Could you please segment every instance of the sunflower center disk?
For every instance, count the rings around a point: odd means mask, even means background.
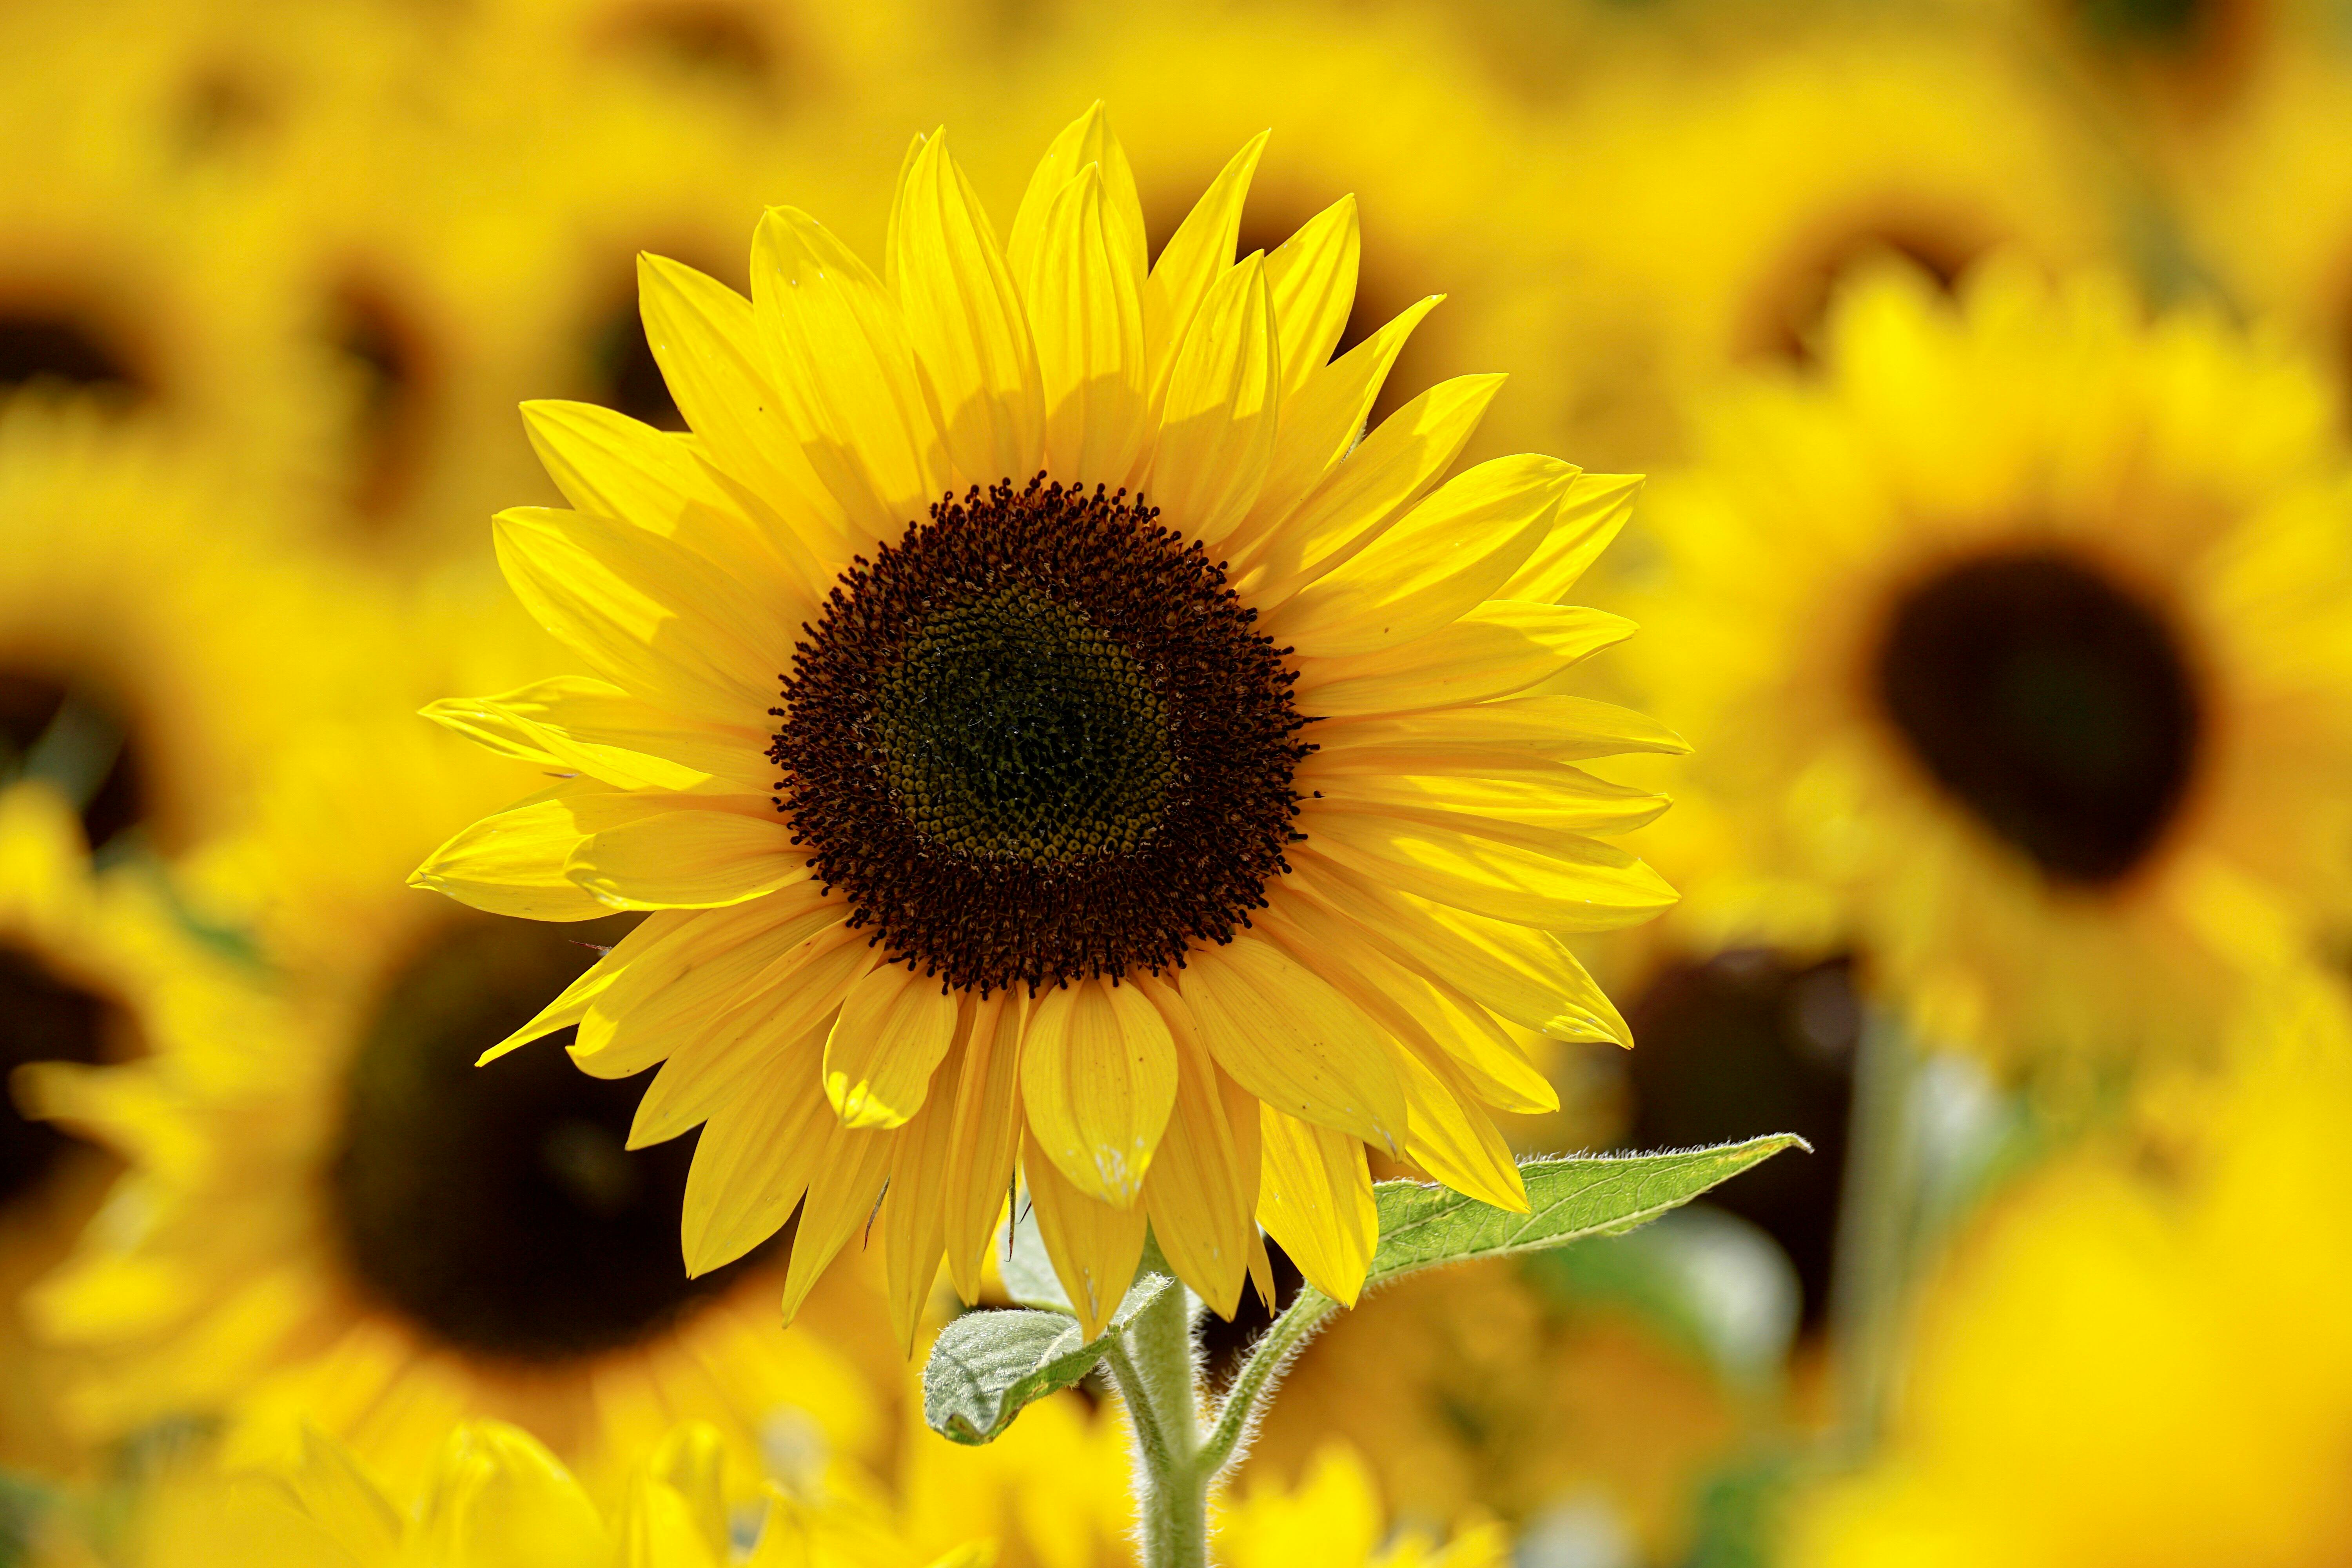
[[[1284,863],[1297,805],[1290,777],[1304,753],[1283,659],[1199,545],[1181,542],[1140,502],[1034,481],[948,501],[843,578],[783,679],[782,723],[769,754],[783,772],[778,800],[826,884],[840,888],[890,953],[956,985],[989,990],[1171,965],[1193,940],[1227,941]]]
[[[27,955],[0,947],[0,1083],[17,1067],[35,1061],[60,1060],[91,1064],[126,1053],[109,1048],[110,1039],[128,1026],[121,1013],[105,1001],[63,981]],[[6,1097],[0,1097],[0,1211],[34,1200],[75,1142],[47,1123],[27,1120]]]
[[[1895,609],[1878,657],[1877,679],[1885,710],[1933,775],[1956,797],[2053,879],[2086,886],[2108,885],[2130,873],[2158,844],[2188,793],[2202,741],[2200,699],[2190,667],[2170,626],[2152,609],[2087,563],[2054,552],[1984,557],[1949,569],[1916,588]]]
[[[732,1267],[689,1281],[680,1263],[677,1224],[694,1141],[691,1137],[634,1152],[624,1146],[643,1079],[603,1080],[584,1075],[560,1051],[534,1046],[478,1068],[472,1063],[593,962],[595,948],[625,935],[627,919],[568,927],[468,915],[454,922],[394,982],[350,1070],[340,1149],[330,1173],[331,1208],[350,1268],[378,1302],[438,1341],[482,1357],[545,1364],[622,1348],[656,1335],[736,1273]]]

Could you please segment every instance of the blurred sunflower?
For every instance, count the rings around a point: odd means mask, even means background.
[[[183,933],[146,878],[127,868],[94,879],[82,830],[70,804],[45,781],[32,777],[0,786],[0,1080],[30,1063],[58,1060],[89,1064],[127,1060],[161,1043],[234,1022],[236,994],[217,963]],[[55,1409],[62,1368],[28,1338],[18,1300],[28,1284],[60,1259],[100,1200],[117,1166],[98,1149],[27,1117],[13,1103],[0,1099],[0,1465],[51,1469],[64,1466],[76,1451]]]
[[[195,460],[146,420],[114,417],[90,403],[29,392],[0,401],[0,741],[12,764],[48,779],[80,805],[86,832],[98,848],[180,850],[233,824],[254,784],[254,760],[309,693],[307,668],[285,662],[276,630],[292,617],[305,579],[300,564],[248,549],[226,519],[266,509],[250,489],[222,481],[223,464]]]
[[[1613,464],[1651,465],[1685,456],[1693,398],[1735,363],[1805,361],[1819,351],[1826,305],[1841,279],[1891,254],[1948,284],[1980,256],[2006,247],[2053,266],[2082,263],[2110,252],[2116,216],[2095,145],[2015,59],[1974,28],[1885,17],[1864,21],[1839,8],[1769,44],[1625,61],[1591,82],[1538,147],[1546,189],[1575,192],[1570,212],[1542,226],[1521,292],[1533,316],[1512,330],[1540,334],[1560,351],[1528,387],[1517,417],[1556,431]]]
[[[1344,204],[1271,255],[1230,260],[1256,143],[1239,153],[1148,271],[1134,176],[1097,109],[1054,142],[1003,246],[936,135],[909,153],[893,216],[887,284],[805,214],[773,209],[753,244],[753,303],[682,266],[647,259],[643,309],[691,442],[583,405],[531,405],[533,437],[576,511],[515,509],[497,524],[501,564],[526,606],[596,671],[437,710],[495,747],[581,776],[467,829],[415,877],[488,910],[558,921],[656,912],[500,1050],[572,1026],[579,1065],[603,1078],[662,1067],[630,1133],[649,1146],[708,1121],[683,1212],[687,1258],[698,1273],[725,1265],[797,1215],[786,1310],[877,1210],[902,1343],[945,1254],[967,1300],[1018,1162],[1049,1248],[1090,1331],[1108,1319],[1152,1230],[1176,1269],[1229,1316],[1266,1226],[1319,1286],[1352,1301],[1376,1237],[1365,1142],[1496,1204],[1523,1205],[1517,1168],[1486,1111],[1557,1104],[1497,1016],[1568,1038],[1617,1038],[1616,1014],[1549,931],[1629,924],[1672,900],[1654,873],[1601,838],[1654,817],[1664,800],[1602,784],[1569,760],[1681,743],[1635,714],[1536,689],[1629,627],[1557,602],[1612,531],[1627,485],[1542,457],[1497,459],[1439,486],[1500,378],[1443,383],[1362,437],[1363,419],[1421,307],[1326,364],[1352,300],[1358,239]]]
[[[1717,408],[1695,469],[1656,498],[1661,636],[1642,666],[1659,704],[1699,739],[1704,763],[1693,781],[1738,827],[1735,860],[1694,902],[1693,920],[1715,938],[1773,939],[1784,910],[1818,936],[1825,900],[1872,984],[1903,1000],[1927,1037],[2016,1054],[2058,1047],[2196,1047],[2246,973],[2301,956],[2305,920],[2342,900],[2351,688],[2342,519],[2352,479],[2324,389],[2304,366],[2193,312],[2146,325],[2120,286],[2095,277],[2053,289],[2019,267],[1993,265],[1970,279],[1956,306],[1918,274],[1891,269],[1853,287],[1834,310],[1824,380],[1759,380]]]
[[[2193,1084],[2194,1131],[2177,1148],[2118,1139],[2060,1160],[1998,1203],[1927,1296],[1907,1387],[1885,1450],[1865,1469],[1799,1501],[1779,1561],[1796,1568],[1935,1568],[1995,1562],[2022,1568],[2165,1568],[2225,1563],[2248,1568],[2295,1568],[2352,1558],[2352,1500],[2344,1466],[2352,1447],[2352,1348],[2342,1332],[2342,1304],[2352,1289],[2352,1189],[2341,1154],[2341,1127],[2352,1110],[2352,1037],[2340,997],[2292,985],[2271,996],[2230,1082]]]
[[[585,1079],[551,1056],[478,1072],[470,1064],[626,931],[630,917],[568,930],[477,914],[403,888],[398,875],[431,840],[425,824],[511,795],[520,771],[404,717],[411,696],[377,719],[371,674],[404,668],[401,637],[433,650],[465,639],[459,625],[343,593],[335,599],[343,647],[321,631],[310,645],[340,658],[356,719],[316,725],[283,745],[257,825],[184,868],[188,900],[213,918],[250,921],[275,975],[245,1029],[192,1039],[128,1067],[44,1069],[32,1080],[42,1110],[120,1151],[131,1167],[110,1215],[37,1295],[41,1331],[85,1353],[69,1409],[87,1431],[115,1436],[182,1412],[229,1417],[232,1460],[283,1451],[304,1421],[337,1436],[395,1487],[413,1482],[452,1421],[481,1415],[525,1426],[600,1487],[616,1483],[621,1457],[682,1416],[709,1418],[728,1436],[739,1483],[749,1485],[762,1436],[860,1452],[884,1425],[851,1361],[811,1330],[779,1335],[772,1320],[774,1284],[755,1260],[695,1281],[684,1276],[674,1229],[690,1152],[685,1144],[634,1155],[623,1148],[635,1088]]]

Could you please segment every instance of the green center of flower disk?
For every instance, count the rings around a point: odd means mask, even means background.
[[[520,1050],[478,1068],[475,1058],[524,1022],[632,925],[635,916],[561,927],[467,913],[453,917],[392,980],[356,1049],[346,1080],[339,1142],[326,1176],[331,1229],[362,1296],[427,1338],[482,1361],[551,1365],[622,1349],[654,1338],[742,1272],[742,1262],[690,1280],[678,1266],[677,1223],[695,1139],[690,1136],[633,1152],[625,1145],[646,1078],[605,1081],[581,1072],[561,1049]]]
[[[112,1003],[64,979],[32,954],[0,946],[0,1083],[16,1068],[31,1062],[61,1060],[89,1064],[132,1054],[124,1047],[130,1022]],[[0,1097],[0,1212],[37,1204],[75,1142],[49,1123],[29,1120],[6,1097]]]
[[[1930,774],[1989,828],[2024,854],[2053,879],[2084,887],[2110,886],[2132,874],[2160,845],[2188,796],[2205,742],[2202,706],[2192,666],[2171,620],[2094,563],[2051,550],[1985,555],[1958,562],[1915,584],[1895,605],[1878,648],[1876,676],[1883,707]]]
[[[1042,479],[950,500],[844,576],[783,677],[782,721],[769,754],[783,773],[777,799],[825,884],[839,888],[892,954],[955,985],[987,990],[1172,965],[1192,942],[1226,942],[1286,863],[1297,804],[1291,777],[1305,752],[1284,658],[1198,543],[1180,541],[1142,500],[1045,484]]]

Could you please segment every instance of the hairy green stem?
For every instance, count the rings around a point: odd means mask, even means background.
[[[1291,1359],[1339,1304],[1313,1286],[1306,1286],[1253,1348],[1227,1395],[1201,1453],[1203,1464],[1213,1476],[1229,1463],[1271,1395],[1274,1383]]]
[[[1204,1463],[1200,1427],[1200,1367],[1191,1326],[1190,1295],[1181,1287],[1170,1289],[1113,1333],[1105,1359],[1129,1416],[1135,1441],[1136,1495],[1143,1568],[1207,1568],[1207,1500],[1217,1466]]]
[[[1912,1094],[1917,1059],[1902,1024],[1875,1010],[1864,1018],[1855,1070],[1845,1179],[1841,1192],[1831,1310],[1843,1445],[1856,1458],[1874,1445],[1883,1424],[1900,1354],[1900,1328],[1915,1239],[1916,1187],[1911,1148]]]

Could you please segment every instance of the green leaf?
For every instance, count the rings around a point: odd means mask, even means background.
[[[925,1421],[942,1436],[969,1446],[982,1445],[1000,1436],[1024,1406],[1081,1380],[1108,1349],[1108,1338],[1086,1343],[1080,1327],[1069,1317],[1050,1311],[1014,1309],[969,1312],[950,1322],[937,1340],[923,1373]]]
[[[1082,1380],[1109,1349],[1113,1335],[1178,1282],[1166,1275],[1139,1275],[1101,1339],[1083,1342],[1079,1324],[1063,1311],[1019,1309],[969,1311],[948,1325],[935,1343],[923,1373],[925,1419],[935,1431],[968,1447],[988,1443],[1003,1433],[1024,1406]]]
[[[1527,1162],[1520,1169],[1532,1212],[1517,1215],[1434,1185],[1405,1182],[1381,1183],[1377,1187],[1381,1240],[1366,1280],[1369,1287],[1430,1267],[1558,1247],[1591,1236],[1622,1235],[1785,1149],[1811,1147],[1795,1134],[1776,1134],[1710,1148],[1646,1154],[1580,1156]]]

